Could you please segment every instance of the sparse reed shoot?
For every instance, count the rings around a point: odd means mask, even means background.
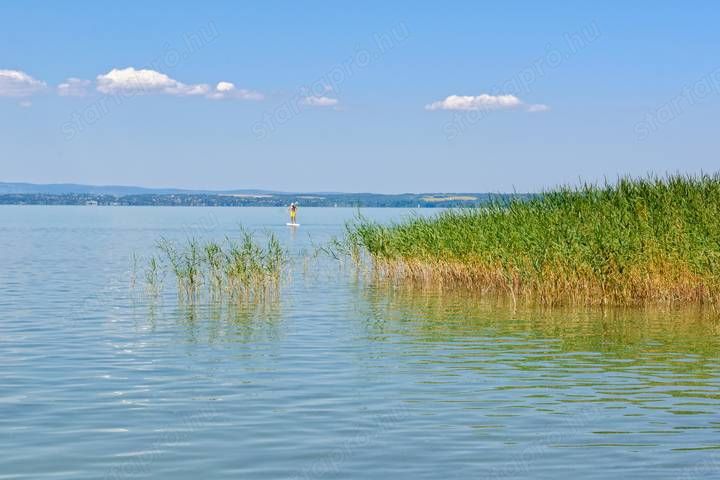
[[[158,244],[162,259],[176,278],[179,293],[183,299],[194,301],[200,293],[207,292],[215,299],[227,298],[237,301],[253,299],[261,299],[276,293],[284,270],[287,265],[287,255],[274,235],[269,235],[264,245],[255,240],[251,233],[242,230],[239,241],[228,237],[221,243],[210,241],[203,243],[194,239],[189,240],[182,246],[163,238]],[[147,271],[148,282],[157,278],[157,262],[153,256]]]

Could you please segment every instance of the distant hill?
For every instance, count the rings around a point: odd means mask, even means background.
[[[4,183],[0,182],[0,205],[95,205],[128,206],[285,206],[292,202],[299,202],[300,206],[317,207],[381,207],[426,208],[470,207],[485,204],[492,198],[527,198],[531,195],[519,194],[455,193],[415,193],[393,194],[316,192],[308,193],[279,192],[260,190],[232,190],[220,191],[150,188],[126,186],[94,186],[75,184],[54,184]]]
[[[172,188],[152,188],[129,186],[117,186],[113,185],[105,186],[98,186],[78,184],[43,184],[21,183],[0,182],[0,195],[7,194],[45,194],[54,195],[77,194],[111,195],[118,196],[152,194],[161,195],[172,194],[271,194],[276,192],[263,191],[259,190],[231,190],[223,191],[201,190],[178,189]]]

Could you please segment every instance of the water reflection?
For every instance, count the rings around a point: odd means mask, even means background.
[[[400,349],[382,351],[383,356],[399,354],[416,376],[422,372],[436,394],[442,393],[443,400],[465,410],[468,421],[478,412],[484,412],[484,421],[475,420],[479,428],[496,428],[507,431],[522,430],[526,424],[538,426],[552,416],[573,417],[592,412],[591,418],[579,425],[556,427],[555,434],[566,432],[547,440],[548,447],[584,446],[589,448],[615,446],[650,447],[673,451],[692,449],[720,449],[720,364],[718,356],[720,341],[718,318],[700,311],[622,310],[559,310],[517,309],[462,293],[419,291],[375,285],[357,289],[367,302],[360,308],[368,338],[378,343],[400,345]]]
[[[162,303],[156,298],[149,297],[144,305],[144,323],[154,331],[161,324],[165,325],[169,322],[181,328],[174,330],[182,333],[187,343],[196,344],[248,343],[270,341],[276,341],[281,335],[280,324],[282,320],[281,302],[276,294],[269,297],[250,302],[240,301],[208,300],[197,302],[172,302]]]
[[[714,314],[700,310],[622,309],[549,309],[514,307],[503,302],[480,298],[469,293],[448,291],[436,292],[378,286],[363,287],[359,285],[355,288],[367,299],[369,332],[374,335],[401,333],[429,341],[444,342],[460,340],[495,338],[500,343],[507,337],[518,337],[533,340],[545,340],[560,352],[581,352],[611,354],[620,358],[631,358],[644,354],[655,357],[664,354],[694,355],[699,362],[717,360],[720,344],[720,319]]]

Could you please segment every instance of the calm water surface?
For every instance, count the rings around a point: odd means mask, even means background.
[[[269,208],[219,208],[0,207],[0,479],[265,478],[269,479],[422,478],[720,478],[720,328],[714,319],[686,312],[599,312],[512,310],[449,291],[441,295],[374,286],[350,268],[326,258],[309,259],[316,246],[341,233],[355,212],[347,209],[302,209],[297,232],[284,226],[286,210]],[[260,233],[274,231],[294,257],[292,272],[277,301],[257,306],[179,305],[169,276],[162,297],[153,300],[143,293],[143,263],[160,237],[182,240],[190,236],[219,239],[237,234],[239,223]],[[364,215],[383,221],[398,220],[412,213],[406,210],[364,210]]]

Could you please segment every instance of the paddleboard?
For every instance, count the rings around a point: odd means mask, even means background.
[[[298,223],[286,223],[287,226],[295,227],[299,227],[301,225]]]

